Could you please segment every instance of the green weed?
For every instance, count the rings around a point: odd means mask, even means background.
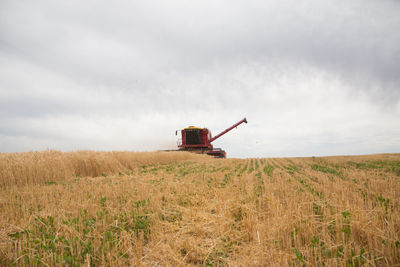
[[[342,172],[337,170],[333,168],[328,167],[319,165],[317,164],[312,164],[311,167],[313,170],[321,172],[326,173],[332,174],[337,176],[342,177]]]
[[[264,165],[263,171],[266,175],[271,177],[273,173],[274,167],[273,165],[266,165],[265,167]]]

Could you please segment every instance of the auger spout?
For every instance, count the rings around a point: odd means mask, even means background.
[[[219,138],[220,137],[238,126],[243,123],[247,123],[247,119],[245,118],[243,119],[232,126],[223,131],[217,135],[213,137],[209,140],[210,143]]]

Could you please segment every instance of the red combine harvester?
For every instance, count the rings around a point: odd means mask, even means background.
[[[190,126],[181,130],[181,137],[182,137],[181,141],[178,145],[179,151],[187,151],[197,153],[204,153],[213,156],[217,158],[226,158],[226,152],[220,148],[214,148],[211,143],[226,133],[230,131],[238,126],[243,123],[247,123],[246,117],[240,121],[213,137],[212,136],[210,131],[206,128],[201,128],[193,126]],[[175,134],[177,135],[178,130]]]

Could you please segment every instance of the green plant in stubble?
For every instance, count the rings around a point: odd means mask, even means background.
[[[265,167],[264,165],[263,172],[268,176],[272,176],[274,168],[274,166],[272,165],[266,165]]]
[[[258,159],[255,159],[255,169],[258,170],[259,168],[259,164]]]
[[[264,193],[264,182],[261,176],[261,172],[259,170],[255,175],[256,181],[255,181],[253,189],[254,193],[255,196],[258,197],[262,196]]]
[[[233,175],[232,173],[226,173],[224,176],[224,177],[221,183],[220,184],[221,187],[225,187],[231,180]]]
[[[294,248],[294,253],[295,251],[296,259],[303,265],[301,266],[306,266],[305,261],[305,256],[296,248]]]
[[[341,213],[344,218],[344,221],[343,226],[340,230],[345,233],[347,237],[349,236],[351,232],[350,223],[351,213],[348,211],[344,211]]]
[[[249,164],[249,167],[247,173],[249,174],[253,172],[254,170],[254,163],[252,158]]]
[[[340,171],[334,168],[323,166],[316,164],[312,164],[311,167],[313,170],[321,172],[326,173],[332,174],[337,176],[342,177],[343,173]]]

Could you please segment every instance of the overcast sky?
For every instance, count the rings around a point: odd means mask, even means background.
[[[214,135],[247,116],[248,122],[215,141],[213,146],[225,148],[229,157],[250,157],[347,155],[389,152],[400,152],[400,1],[378,0],[259,0],[235,1],[231,0],[171,1],[156,0],[136,1],[108,1],[0,0],[0,152],[14,152],[51,149],[67,151],[88,149],[95,150],[122,150],[143,151],[176,148],[175,130],[192,125],[209,128]]]

